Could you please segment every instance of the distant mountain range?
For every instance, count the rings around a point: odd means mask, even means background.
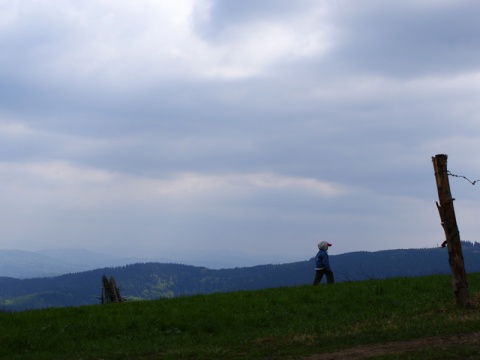
[[[84,271],[80,270],[87,264],[77,264],[79,270],[74,273],[51,277],[24,279],[4,276],[0,278],[0,309],[12,311],[50,307],[98,304],[101,291],[101,275],[113,276],[123,296],[131,300],[151,299],[230,291],[251,290],[273,287],[303,285],[311,284],[314,271],[314,260],[310,260],[283,264],[224,269],[212,269],[196,266],[155,262],[105,266],[106,258],[96,259],[92,256],[90,266],[95,266],[100,260],[104,267]],[[430,249],[404,249],[373,252],[356,252],[330,256],[330,260],[337,282],[396,277],[408,277],[450,273],[447,250],[442,248]],[[17,264],[17,272],[24,266],[39,266],[47,272],[62,271],[71,266],[75,259],[70,259],[63,251],[45,255],[28,257],[28,261]],[[466,272],[480,272],[480,243],[462,242]],[[0,266],[4,267],[3,260],[21,259],[24,254],[13,251],[1,251]],[[59,256],[68,261],[59,261]]]
[[[142,259],[132,258],[116,258],[96,253],[81,249],[52,249],[33,252],[34,251],[12,250],[0,250],[0,276],[19,278],[50,277],[69,273],[73,273],[85,271],[103,267],[120,266],[132,263],[142,262]]]
[[[182,260],[175,260],[168,258],[157,257],[153,258],[123,257],[116,257],[98,253],[82,249],[50,249],[38,251],[8,250],[0,250],[0,276],[10,277],[22,279],[57,276],[70,273],[74,273],[108,267],[124,266],[129,264],[150,262],[171,263],[178,263],[210,268],[215,269],[250,266],[266,263],[265,258],[252,258],[251,256],[235,253],[213,253],[203,254],[196,252],[194,257],[189,257],[188,253],[175,257]]]

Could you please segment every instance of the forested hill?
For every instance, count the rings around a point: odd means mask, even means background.
[[[49,307],[72,306],[91,304],[98,304],[101,291],[101,275],[113,276],[123,296],[131,300],[159,298],[244,290],[250,290],[274,287],[310,284],[313,278],[314,262],[311,260],[292,263],[217,270],[178,264],[146,263],[101,269],[49,278],[19,279],[0,277],[0,309],[9,310],[19,310]],[[355,252],[329,257],[337,282],[394,277],[405,277],[445,273],[450,273],[447,249],[436,248],[428,249],[389,250],[376,252]],[[463,243],[463,253],[467,272],[480,272],[480,244]]]

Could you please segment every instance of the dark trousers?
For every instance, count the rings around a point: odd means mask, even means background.
[[[328,284],[333,284],[334,282],[334,277],[333,272],[325,269],[321,269],[317,270],[316,268],[315,273],[315,275],[313,283],[313,287],[314,286],[318,285],[321,281],[323,277],[323,275],[326,275],[327,283]]]

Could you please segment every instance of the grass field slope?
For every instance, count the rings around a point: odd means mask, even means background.
[[[283,287],[252,291],[242,291],[103,305],[95,305],[0,313],[0,359],[103,359],[107,360],[118,359],[310,359],[358,359],[367,357],[380,359],[480,359],[480,307],[476,305],[480,284],[480,273],[468,274],[470,296],[475,306],[468,309],[459,309],[454,304],[450,275],[442,275],[347,282],[332,285]]]

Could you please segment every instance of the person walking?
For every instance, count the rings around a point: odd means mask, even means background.
[[[313,286],[317,286],[321,281],[324,275],[326,274],[327,284],[334,284],[334,276],[330,266],[328,254],[328,247],[333,245],[325,241],[321,241],[318,245],[319,250],[315,257],[315,275],[313,283]]]

